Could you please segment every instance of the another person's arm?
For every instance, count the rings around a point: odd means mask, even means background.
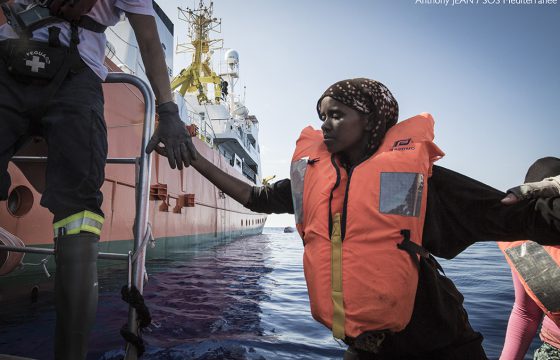
[[[446,258],[452,258],[474,243],[484,241],[509,241],[530,239],[539,243],[552,245],[560,243],[560,197],[532,200],[524,200],[512,205],[505,205],[500,202],[505,197],[504,193],[484,184],[460,174],[439,166],[434,166],[433,174],[428,183],[428,196],[427,211],[423,235],[424,246],[435,255]]]
[[[158,101],[159,124],[146,148],[148,154],[154,150],[161,155],[167,157],[171,168],[177,167],[181,169],[189,166],[193,158],[197,157],[197,152],[187,131],[184,124],[180,118],[177,105],[173,101],[173,97],[167,67],[156,24],[153,16],[133,13],[126,14],[134,31],[145,68],[147,76]]]
[[[515,187],[508,190],[507,196],[501,202],[505,204],[513,204],[526,199],[531,199],[555,197],[560,196],[560,175],[546,178],[544,180],[535,182],[529,182]]]
[[[512,271],[513,282],[515,291],[515,301],[509,319],[503,349],[499,360],[523,360],[543,318],[543,312],[539,307],[530,297],[526,292],[518,276]]]

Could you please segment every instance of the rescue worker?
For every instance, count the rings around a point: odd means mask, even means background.
[[[559,270],[560,258],[560,246],[544,246],[528,241],[519,241],[511,243],[498,243],[512,269],[512,276],[515,293],[515,300],[508,323],[503,349],[499,360],[523,360],[536,334],[541,323],[540,336],[543,343],[534,353],[534,360],[551,360],[560,358],[560,302]],[[526,197],[534,192],[546,193],[557,197],[560,193],[560,159],[552,157],[541,158],[530,167],[525,178],[525,185],[510,190],[516,199]]]
[[[432,164],[444,154],[433,144],[433,120],[428,113],[398,123],[398,104],[388,89],[378,81],[359,78],[337,82],[326,90],[317,102],[317,112],[322,122],[321,131],[305,128],[298,140],[292,162],[291,177],[266,186],[252,186],[223,172],[201,157],[192,162],[193,167],[228,195],[253,211],[267,213],[295,213],[297,228],[304,242],[304,268],[313,317],[331,329],[334,335],[350,345],[344,359],[388,359],[473,360],[486,359],[481,334],[471,328],[463,303],[463,297],[432,255],[451,259],[477,241],[531,239],[544,244],[560,243],[560,198],[527,200],[510,205],[501,204],[504,193],[460,174]]]
[[[222,100],[227,101],[228,91],[228,82],[225,80],[221,78],[221,84]]]
[[[179,116],[177,106],[173,101],[165,60],[158,34],[151,0],[54,0],[49,2],[49,10],[55,21],[26,27],[15,21],[0,26],[0,200],[7,200],[10,183],[7,167],[11,158],[31,135],[39,135],[45,138],[48,145],[48,160],[46,174],[46,186],[40,202],[54,214],[55,257],[56,261],[55,292],[56,312],[55,359],[86,359],[88,336],[94,323],[98,297],[97,268],[98,242],[103,222],[101,187],[104,181],[104,170],[107,153],[107,131],[104,119],[103,96],[101,84],[108,72],[104,65],[106,39],[104,33],[105,28],[116,24],[125,12],[135,33],[147,75],[158,101],[159,124],[149,144],[149,151],[154,149],[167,156],[171,168],[189,166],[194,147]],[[12,5],[3,8],[13,20],[29,5],[33,5],[33,0],[15,0]]]

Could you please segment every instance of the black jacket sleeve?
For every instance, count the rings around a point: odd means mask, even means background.
[[[244,206],[253,211],[263,213],[288,213],[292,214],[294,213],[292,200],[290,179],[283,179],[272,184],[258,187],[253,187],[249,202]]]
[[[560,197],[547,199],[521,201],[514,205],[504,206],[500,201],[506,194],[489,186],[443,167],[434,166],[432,176],[428,183],[428,196],[423,238],[424,247],[438,257],[452,258],[474,243],[484,241],[509,241],[529,239],[542,244],[560,244]],[[290,179],[282,179],[270,185],[253,188],[251,196],[246,207],[255,212],[268,213],[293,213]]]
[[[453,258],[466,248],[476,242],[485,241],[509,241],[530,239],[542,244],[560,244],[560,197],[554,198],[522,201],[514,205],[504,206],[500,201],[506,194],[484,184],[460,174],[438,166],[434,166],[432,176],[428,183],[428,193],[427,210],[423,236],[424,247],[437,256],[447,258]]]

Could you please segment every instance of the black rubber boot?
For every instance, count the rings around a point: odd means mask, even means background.
[[[56,238],[56,254],[55,297],[56,319],[55,348],[55,360],[80,360],[85,359],[87,354],[89,334],[94,324],[97,307],[98,297],[97,262],[99,236],[89,233],[82,233],[74,235],[67,235]]]

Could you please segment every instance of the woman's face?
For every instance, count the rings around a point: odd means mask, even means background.
[[[321,129],[323,133],[325,146],[330,153],[346,152],[350,155],[356,152],[363,152],[364,144],[367,144],[367,132],[365,131],[368,121],[367,116],[342,103],[330,97],[324,97],[319,104],[319,113],[320,117],[323,122]]]

